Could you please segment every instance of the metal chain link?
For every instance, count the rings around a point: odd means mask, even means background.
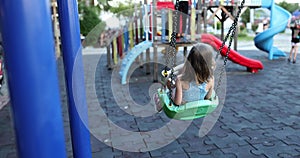
[[[173,19],[173,31],[171,35],[169,48],[168,51],[167,56],[167,60],[166,65],[170,68],[172,69],[175,65],[175,59],[176,55],[175,57],[176,51],[176,44],[177,24],[179,4],[179,0],[176,0],[175,7],[175,15],[174,13],[172,17]],[[171,58],[171,62],[170,60]]]
[[[230,34],[230,37],[227,51],[226,52],[226,53],[222,70],[221,69],[220,76],[216,87],[216,91],[217,93],[219,89],[221,84],[222,76],[224,73],[225,69],[228,59],[228,57],[230,53],[232,41],[234,37],[236,30],[236,26],[237,28],[238,21],[241,11],[244,6],[245,0],[242,0],[241,4],[238,8],[238,11],[233,23],[228,32],[222,43],[222,44],[218,51],[219,53],[217,54],[221,54],[221,50],[222,51],[229,36]],[[217,59],[217,56],[216,57]]]
[[[170,77],[171,81],[171,85],[172,87],[175,86],[175,81],[174,83],[176,76],[174,75],[175,57],[176,59],[175,53],[176,55],[176,44],[177,26],[177,21],[179,5],[179,0],[176,0],[175,7],[175,15],[174,13],[172,17],[173,19],[173,31],[171,35],[169,48],[168,50],[166,64],[165,71],[167,71],[167,67],[169,67],[171,69],[171,73],[169,77]],[[170,103],[174,103],[172,104],[176,105],[172,99],[172,89],[171,87],[168,93],[168,96],[170,100]],[[171,62],[170,60],[171,58]]]

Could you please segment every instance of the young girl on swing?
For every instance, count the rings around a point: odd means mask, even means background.
[[[212,47],[207,44],[200,43],[192,47],[184,64],[176,67],[174,69],[178,75],[175,84],[175,88],[173,96],[173,100],[176,105],[180,105],[185,103],[194,101],[199,100],[210,99],[214,86],[214,80],[213,73],[215,66],[215,62],[213,56],[214,51]],[[157,96],[155,99],[156,105],[156,110],[161,112],[162,107]],[[168,88],[171,88],[170,83],[168,83]]]

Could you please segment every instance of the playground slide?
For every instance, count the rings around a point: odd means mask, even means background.
[[[265,31],[260,33],[254,38],[255,46],[259,49],[261,50],[269,53],[269,58],[270,60],[279,58],[287,55],[284,52],[273,46],[273,37],[277,34],[285,30],[288,23],[288,21],[290,17],[291,16],[289,12],[282,8],[274,4],[274,0],[262,0],[262,7],[264,8],[268,8],[271,12],[270,23],[270,27],[266,30]],[[288,38],[286,42],[290,42]]]
[[[258,72],[258,70],[263,69],[263,65],[260,61],[248,58],[239,54],[239,53],[234,50],[230,50],[230,52],[228,58],[230,60],[240,65],[247,67],[247,71],[254,73]],[[221,46],[222,45],[222,41],[213,35],[209,34],[202,34],[201,38],[201,42],[209,44],[218,50]],[[221,52],[222,55],[225,56],[228,49],[229,48],[225,45]]]
[[[122,84],[126,84],[127,77],[127,73],[128,73],[130,67],[137,57],[146,50],[151,47],[152,47],[152,42],[150,41],[144,41],[140,43],[132,48],[125,57],[122,61],[121,69],[119,73],[120,73],[121,77],[121,82]]]

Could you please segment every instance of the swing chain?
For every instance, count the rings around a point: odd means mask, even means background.
[[[221,84],[222,76],[225,70],[226,65],[228,60],[228,57],[230,53],[232,41],[236,32],[236,28],[238,23],[238,21],[241,11],[244,6],[245,0],[242,0],[241,4],[238,8],[238,11],[236,16],[235,17],[234,21],[229,30],[227,33],[227,34],[223,41],[221,46],[218,51],[219,53],[216,55],[220,54],[224,47],[227,40],[228,40],[230,34],[230,37],[227,51],[226,52],[226,53],[222,70],[221,69],[220,75],[217,86],[216,91],[216,93],[219,89]],[[216,57],[217,59],[217,56]]]
[[[228,51],[227,49],[226,54],[224,62],[224,65],[225,67],[228,60],[229,53],[231,49],[231,47],[232,41],[236,32],[236,28],[238,23],[239,15],[240,17],[241,9],[243,8],[245,1],[246,0],[244,0],[240,3],[242,4],[239,6],[237,14],[234,20],[234,22],[232,26],[231,25],[230,29],[232,32],[231,36],[230,37],[228,48]],[[224,47],[225,43],[225,42],[222,43],[223,47]],[[220,50],[224,49],[223,48],[221,49]]]
[[[172,102],[175,106],[175,104],[172,99],[172,89],[175,85],[176,76],[174,73],[175,60],[176,56],[175,57],[176,51],[176,47],[177,25],[177,21],[179,6],[179,0],[176,0],[175,7],[175,13],[172,18],[174,19],[173,24],[173,31],[170,38],[170,43],[166,59],[166,66],[164,71],[166,74],[168,70],[167,70],[169,66],[171,68],[171,72],[169,76],[168,76],[170,80],[170,86],[171,86],[168,93],[168,97],[170,98],[170,106]],[[170,60],[171,58],[171,62]]]
[[[166,65],[171,68],[173,68],[175,65],[175,61],[176,45],[177,25],[177,21],[179,6],[179,0],[176,0],[175,7],[175,13],[172,18],[174,19],[173,24],[173,31],[170,38],[170,45],[168,51]],[[171,61],[169,60],[170,58],[171,60]]]

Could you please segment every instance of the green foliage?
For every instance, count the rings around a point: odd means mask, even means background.
[[[108,11],[109,11],[118,15],[119,16],[121,12],[123,12],[127,10],[134,10],[134,6],[133,1],[129,0],[124,0],[121,2],[117,2],[117,6],[114,6],[109,3],[114,1],[112,0],[98,0],[98,6],[101,10]],[[128,15],[130,16],[133,14]],[[133,11],[130,12],[133,13]],[[126,16],[125,14],[124,16]]]
[[[217,27],[216,29],[219,30],[221,29],[221,23],[222,22],[218,21],[217,22],[216,28]]]
[[[98,6],[101,10],[108,11],[110,10],[112,6],[108,3],[112,1],[113,0],[98,0],[99,5]]]
[[[252,30],[255,32],[257,30],[258,26],[258,24],[252,24]]]
[[[247,37],[247,34],[242,32],[238,34],[238,37]]]
[[[238,40],[241,41],[253,41],[254,37],[252,36],[248,36],[247,30],[246,29],[244,30],[239,32],[238,35]]]
[[[245,25],[240,25],[240,30],[243,31],[246,29]]]
[[[245,12],[241,15],[242,20],[241,21],[245,24],[249,22],[250,22],[250,10],[248,7]]]
[[[297,4],[296,6],[295,3],[288,3],[284,1],[281,1],[283,2],[278,3],[279,6],[285,9],[291,13],[298,9],[300,9],[300,8]]]
[[[112,6],[110,9],[111,12],[115,14],[119,17],[122,15],[122,16],[127,17],[131,17],[133,14],[135,10],[134,9],[134,4],[130,1],[126,2],[128,3],[118,3],[118,5],[114,7]]]
[[[85,36],[97,25],[100,23],[101,23],[101,21],[98,17],[97,10],[95,7],[89,7],[84,4],[86,3],[79,3],[79,12],[81,16],[80,21],[80,26],[81,34]],[[105,28],[105,24],[102,23],[103,24]]]
[[[85,45],[95,45],[98,41],[98,39],[102,31],[104,31],[105,27],[105,22],[102,22],[98,17],[99,10],[95,7],[87,6],[83,2],[78,4],[80,5],[78,6],[80,15],[81,15],[80,22],[80,27],[81,33],[83,36],[87,36],[85,40]]]
[[[254,37],[250,36],[245,35],[247,34],[243,34],[238,36],[238,41],[253,41],[254,39]]]
[[[260,9],[256,9],[254,15],[256,20],[257,19],[263,19],[267,17],[269,17],[269,16],[264,10]]]

